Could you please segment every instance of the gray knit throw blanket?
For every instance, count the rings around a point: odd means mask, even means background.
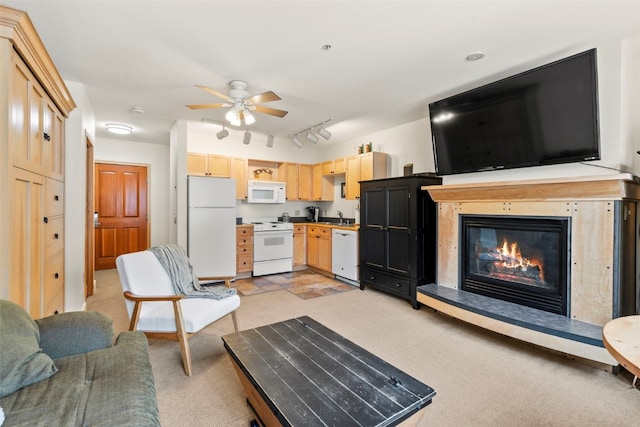
[[[149,249],[157,258],[170,277],[176,294],[184,295],[188,298],[203,298],[222,299],[231,296],[236,295],[236,288],[228,288],[223,285],[201,285],[198,278],[193,271],[192,265],[184,250],[181,246],[173,244],[156,246]]]

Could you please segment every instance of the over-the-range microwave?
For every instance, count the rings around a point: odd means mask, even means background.
[[[268,181],[252,180],[248,180],[248,203],[286,203],[286,184],[283,182]]]

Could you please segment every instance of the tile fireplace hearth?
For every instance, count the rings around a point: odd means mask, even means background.
[[[438,204],[438,246],[436,283],[422,287],[418,293],[418,302],[464,321],[525,341],[572,355],[610,365],[617,364],[604,347],[601,337],[602,326],[613,318],[637,313],[639,287],[636,277],[637,207],[640,196],[640,184],[632,174],[609,176],[423,187]],[[499,257],[526,258],[527,268],[497,261]],[[538,298],[525,293],[531,291],[543,294],[543,304],[526,304],[521,298]],[[478,284],[490,290],[477,290]]]

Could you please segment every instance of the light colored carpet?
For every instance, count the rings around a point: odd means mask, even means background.
[[[240,329],[247,329],[303,315],[311,317],[432,387],[438,392],[419,426],[638,426],[640,417],[640,390],[630,388],[632,376],[625,371],[617,376],[558,354],[457,321],[425,307],[415,310],[405,301],[367,288],[305,300],[283,290],[241,297],[238,319]],[[156,383],[162,426],[247,426],[254,415],[246,404],[241,386],[228,359],[220,337],[233,331],[231,318],[224,318],[190,340],[194,376],[184,376],[177,342],[150,340],[150,355]],[[114,320],[114,327],[119,331],[127,329],[128,321],[116,270],[96,272],[97,292],[87,300],[88,310],[103,312]]]

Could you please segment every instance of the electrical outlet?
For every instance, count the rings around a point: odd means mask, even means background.
[[[299,210],[295,210],[295,216],[300,216],[300,211]]]

